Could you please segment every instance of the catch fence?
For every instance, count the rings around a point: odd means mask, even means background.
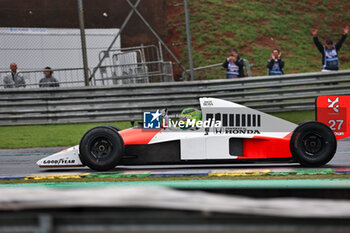
[[[148,83],[157,82],[173,82],[173,77],[172,62],[166,62],[154,61],[152,62],[142,62],[127,64],[120,64],[106,66],[102,66],[99,68],[99,72],[95,77],[90,80],[90,85],[95,86],[119,85],[126,84]],[[59,83],[59,87],[80,87],[85,86],[84,79],[84,72],[83,68],[66,68],[64,69],[51,69],[52,75],[57,81]],[[45,69],[40,69],[34,70],[17,71],[24,77],[25,83],[25,88],[36,88],[40,87],[40,81],[45,77],[44,73]],[[10,71],[0,71],[0,89],[6,89],[5,78],[7,75],[12,79]],[[91,73],[91,69],[88,70],[89,76]]]

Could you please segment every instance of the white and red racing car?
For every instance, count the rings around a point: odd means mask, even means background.
[[[108,170],[120,165],[186,164],[220,163],[279,162],[297,162],[304,166],[317,167],[328,163],[333,157],[336,151],[338,139],[349,136],[343,133],[336,137],[333,131],[326,124],[316,121],[303,122],[298,125],[256,110],[231,102],[214,98],[199,98],[202,122],[220,122],[220,124],[204,124],[184,130],[177,127],[169,127],[169,119],[163,115],[163,126],[157,129],[147,129],[141,126],[120,130],[113,126],[98,126],[87,131],[82,138],[79,145],[75,146],[39,160],[37,164],[41,167],[66,167],[87,166],[92,169],[102,171]],[[337,97],[326,97],[322,102],[332,101]],[[342,109],[338,98],[338,105],[333,104],[329,109],[334,110],[334,105]],[[346,121],[338,131],[347,126]],[[331,121],[330,126],[335,127]],[[327,118],[325,123],[330,123]]]

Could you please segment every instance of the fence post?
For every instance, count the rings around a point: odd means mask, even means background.
[[[85,86],[89,86],[88,66],[87,57],[86,43],[85,30],[84,19],[83,4],[82,0],[78,0],[78,9],[79,17],[80,31],[81,39],[82,55],[84,71],[85,85]]]
[[[244,63],[244,65],[246,68],[247,73],[248,77],[251,77],[252,75],[251,68],[253,65],[252,63],[251,65],[247,59],[243,59]]]
[[[160,41],[158,41],[158,45],[159,47],[158,54],[159,52],[158,57],[159,58],[158,61],[159,59],[162,63],[164,61],[163,58],[162,45]]]
[[[188,53],[189,59],[190,71],[191,81],[195,80],[194,79],[193,63],[192,56],[191,38],[191,35],[189,21],[188,4],[188,0],[184,0],[185,13],[186,29],[187,39]]]

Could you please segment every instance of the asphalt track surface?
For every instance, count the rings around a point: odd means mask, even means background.
[[[40,168],[36,165],[36,161],[55,152],[57,152],[65,148],[37,148],[33,149],[4,150],[0,150],[0,176],[12,175],[35,174],[43,174],[53,172],[91,172],[93,171],[86,167],[72,168]],[[211,169],[244,168],[277,168],[275,167],[284,168],[300,168],[299,164],[261,164],[263,163],[255,164],[238,164],[236,163],[232,164],[229,163],[225,164],[187,165],[168,165],[146,166],[120,166],[109,171],[114,172],[136,170],[162,170],[177,171],[194,169],[198,170],[202,169],[204,170],[209,168]],[[350,138],[348,138],[338,141],[338,145],[337,152],[332,160],[322,168],[350,168]]]

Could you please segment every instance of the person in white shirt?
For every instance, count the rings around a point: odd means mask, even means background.
[[[6,88],[12,88],[25,87],[26,85],[23,74],[19,72],[17,72],[17,64],[13,62],[13,63],[10,64],[10,72],[6,74],[3,80],[4,86]]]

